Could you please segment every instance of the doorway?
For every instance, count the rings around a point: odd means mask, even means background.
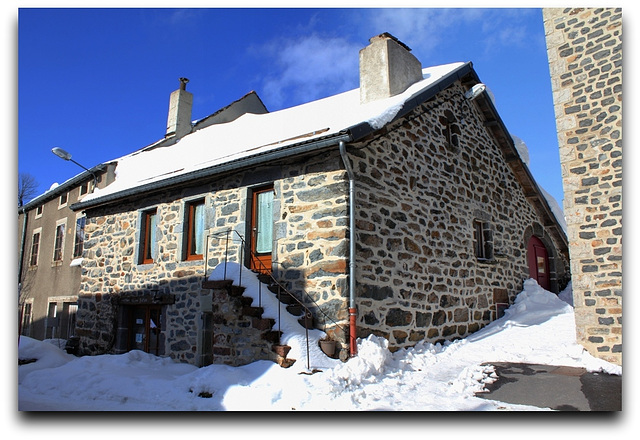
[[[253,190],[251,208],[250,243],[250,269],[262,273],[270,273],[272,268],[273,234],[274,227],[273,220],[273,213],[274,191],[273,185]]]
[[[137,305],[135,306],[130,306],[128,333],[128,351],[135,350],[139,350],[156,355],[160,355],[161,324],[162,314],[160,305]]]
[[[530,277],[537,281],[540,286],[546,290],[550,290],[550,273],[548,252],[542,241],[537,236],[532,236],[529,241],[528,246],[528,262]]]

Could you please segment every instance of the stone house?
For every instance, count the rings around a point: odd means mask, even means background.
[[[360,52],[360,88],[278,112],[267,112],[253,93],[254,103],[221,122],[213,121],[205,127],[191,124],[191,96],[184,84],[173,94],[167,131],[180,142],[153,144],[115,161],[117,177],[112,184],[71,207],[86,214],[86,235],[76,334],[84,354],[117,353],[136,348],[197,365],[220,363],[236,365],[269,358],[286,365],[286,353],[279,352],[279,332],[270,327],[270,317],[262,315],[261,307],[242,296],[242,281],[211,277],[212,271],[227,262],[237,262],[260,273],[268,295],[272,290],[289,299],[286,314],[307,310],[300,324],[324,330],[336,342],[342,360],[356,353],[355,339],[373,334],[388,338],[392,351],[425,340],[433,342],[461,338],[493,321],[520,290],[529,276],[556,293],[568,283],[568,252],[565,234],[525,164],[470,62],[423,68],[407,46],[390,35],[382,33]]]
[[[564,190],[564,209],[570,246],[571,268],[577,339],[594,356],[616,364],[622,365],[622,8],[547,8],[543,13],[555,111]]]

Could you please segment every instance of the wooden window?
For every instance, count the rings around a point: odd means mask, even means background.
[[[157,216],[157,210],[151,210],[143,213],[141,228],[140,264],[150,264],[154,262],[156,255],[156,238]]]
[[[65,224],[59,224],[56,226],[56,230],[54,246],[54,254],[53,258],[55,262],[61,261],[63,257],[63,248]]]
[[[203,259],[204,237],[204,200],[199,200],[199,201],[188,203],[186,207],[186,245],[185,260],[199,260]]]
[[[82,217],[77,218],[76,223],[75,237],[74,246],[74,250],[73,257],[77,258],[82,256],[83,250],[84,237],[86,221],[86,217],[82,216]]]
[[[491,228],[489,223],[478,220],[474,220],[474,238],[475,254],[478,259],[485,260],[489,260],[493,259],[493,248]]]
[[[40,232],[35,232],[32,237],[32,242],[30,258],[30,266],[37,266],[38,262],[39,249],[40,237]]]
[[[480,258],[484,258],[484,250],[483,227],[483,223],[479,221],[474,221],[474,235],[475,253],[476,257]]]

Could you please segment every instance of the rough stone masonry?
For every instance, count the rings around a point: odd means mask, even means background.
[[[551,76],[564,190],[564,210],[567,221],[578,341],[595,356],[617,364],[622,364],[622,10],[618,8],[555,8],[543,10],[543,14]]]

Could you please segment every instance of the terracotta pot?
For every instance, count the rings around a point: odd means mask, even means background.
[[[334,355],[335,351],[336,342],[331,340],[327,340],[329,341],[320,341],[320,347],[323,352],[328,356],[331,357]]]

